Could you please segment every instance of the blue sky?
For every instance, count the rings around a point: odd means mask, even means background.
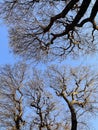
[[[4,24],[0,23],[0,65],[11,63],[13,63],[15,60],[14,61],[15,57],[11,54],[13,53],[9,53],[10,51],[8,44],[8,33],[7,28]]]

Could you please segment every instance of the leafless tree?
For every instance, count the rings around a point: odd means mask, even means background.
[[[27,86],[29,86],[24,89],[24,94],[28,103],[29,107],[31,108],[31,112],[30,113],[32,114],[28,114],[28,116],[30,119],[30,123],[28,121],[28,124],[30,124],[29,128],[31,130],[35,129],[36,130],[36,129],[41,130],[53,130],[57,129],[57,130],[61,129],[64,130],[65,125],[67,129],[68,126],[69,125],[64,123],[68,121],[63,121],[61,117],[60,123],[57,119],[62,114],[59,114],[63,112],[60,112],[61,108],[60,109],[58,108],[57,110],[57,106],[59,106],[57,98],[55,101],[53,94],[44,88],[44,83],[42,79],[42,78],[39,77],[39,73],[40,72],[36,71],[35,70],[34,75],[30,81],[29,81]]]
[[[98,106],[98,102],[97,100],[98,96],[97,91],[98,93],[98,74],[94,74],[96,73],[90,71],[87,67],[84,67],[80,69],[80,67],[72,69],[72,68],[69,69],[65,67],[61,67],[63,68],[61,69],[57,67],[50,67],[52,68],[48,69],[49,70],[48,77],[49,75],[50,85],[55,91],[57,96],[62,97],[67,105],[71,114],[71,130],[77,130],[77,128],[84,124],[84,125],[88,125],[87,124],[88,119],[85,120],[85,118],[83,119],[82,117],[87,115],[92,114],[92,115],[97,114]],[[79,124],[80,122],[81,124]],[[51,69],[51,72],[50,70]],[[66,111],[66,108],[65,109]],[[85,128],[86,130],[86,127]]]
[[[57,104],[58,100],[55,100],[53,94],[44,88],[44,83],[41,77],[39,76],[39,72],[34,70],[33,71],[33,75],[29,73],[29,76],[28,73],[26,64],[22,63],[18,63],[13,66],[9,65],[5,65],[4,67],[0,67],[0,127],[1,129],[16,130],[23,130],[28,129],[30,130],[37,129],[41,130],[45,129],[50,130],[60,129],[64,130],[63,128],[68,126],[67,121],[63,120],[63,118],[61,118],[58,122],[58,119],[61,114],[61,107],[56,107],[60,105],[61,104]]]
[[[91,52],[95,52],[97,48],[97,40],[96,42],[98,31],[98,26],[96,21],[98,9],[97,7],[98,5],[98,0],[87,0],[89,1],[83,0],[54,0],[56,1],[50,0],[28,0],[24,1],[20,0],[7,0],[5,1],[3,0],[0,5],[0,9],[1,15],[7,22],[10,26],[10,45],[14,53],[24,57],[27,59],[35,59],[39,60],[45,56],[49,56],[50,58],[54,58],[51,56],[57,56],[61,58],[61,56],[67,56],[68,54],[79,55],[79,52],[87,53]]]
[[[9,65],[5,65],[4,67],[0,67],[0,129],[7,128],[5,129],[12,130],[21,130],[22,126],[24,126],[25,122],[23,118],[23,102],[22,104],[23,96],[22,89],[25,78],[25,76],[26,66],[23,64],[18,64],[13,67],[12,67]]]
[[[98,96],[97,94],[98,90],[98,74],[92,70],[91,69],[90,71],[88,67],[81,67],[81,66],[74,68],[62,67],[53,66],[49,67],[45,74],[33,69],[32,72],[28,70],[26,65],[22,63],[19,63],[14,66],[6,65],[5,66],[0,68],[0,126],[3,130],[3,128],[10,130],[23,130],[28,129],[32,130],[34,129],[45,130],[43,129],[50,130],[71,130],[76,130],[82,126],[83,125],[85,125],[85,130],[89,120],[85,118],[90,116],[88,115],[97,115],[98,108],[98,104],[97,100]],[[82,118],[85,117],[84,119]]]

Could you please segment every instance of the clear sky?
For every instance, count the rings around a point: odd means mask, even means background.
[[[13,53],[9,53],[10,49],[9,51],[8,40],[8,33],[7,28],[4,24],[0,23],[0,65],[11,63],[12,63],[16,60],[14,60],[15,57],[11,54]]]

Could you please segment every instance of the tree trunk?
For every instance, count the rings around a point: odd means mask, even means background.
[[[68,100],[66,97],[66,96],[63,92],[61,95],[66,102],[70,110],[71,116],[71,130],[77,130],[77,119],[75,110],[73,106]]]

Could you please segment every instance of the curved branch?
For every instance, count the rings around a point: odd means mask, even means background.
[[[71,0],[67,6],[66,6],[62,12],[58,14],[53,17],[51,17],[50,22],[48,26],[44,28],[44,33],[48,32],[49,30],[53,24],[57,19],[64,18],[69,11],[69,10],[73,8],[73,6],[80,0],[72,0],[72,2]]]
[[[97,14],[98,10],[98,0],[96,0],[96,1],[92,9],[90,17],[90,19],[92,22]]]
[[[53,44],[53,41],[58,37],[64,36],[65,35],[69,33],[69,31],[73,30],[76,25],[77,27],[77,25],[80,20],[84,15],[88,8],[90,3],[91,3],[91,0],[86,1],[84,0],[83,1],[79,11],[74,19],[72,23],[67,25],[65,31],[61,33],[57,34],[53,34],[52,33],[53,37],[51,40],[51,44]]]

